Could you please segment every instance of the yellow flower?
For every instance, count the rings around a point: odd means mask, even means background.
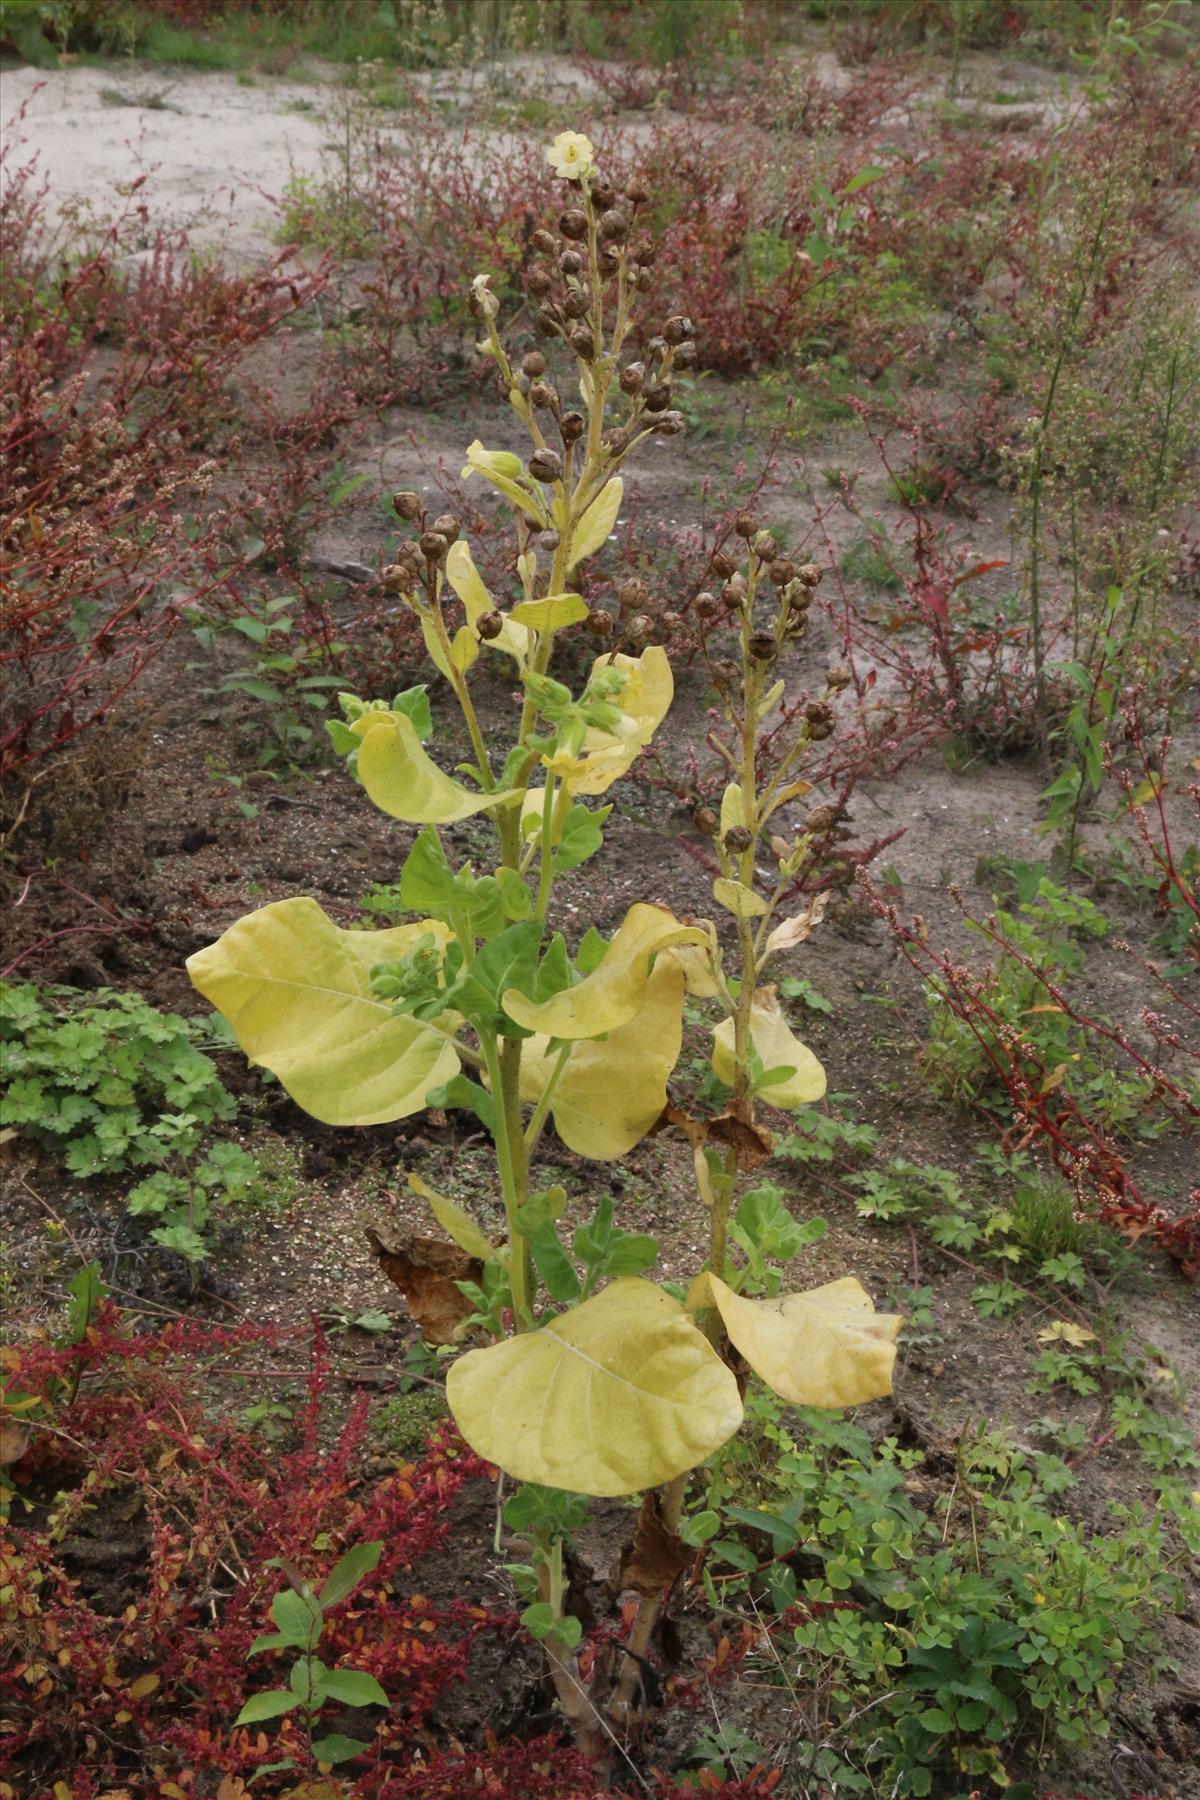
[[[593,166],[593,147],[587,136],[571,131],[566,131],[559,134],[545,152],[546,157],[557,176],[567,179],[576,179],[591,173]]]

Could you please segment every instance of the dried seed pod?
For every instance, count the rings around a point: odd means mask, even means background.
[[[759,560],[765,563],[772,563],[780,553],[780,546],[769,530],[762,530],[756,533],[752,541],[752,549]]]
[[[793,614],[802,615],[811,607],[813,598],[813,590],[796,584],[794,588],[789,590],[787,597],[790,610]]]
[[[392,507],[401,518],[411,521],[418,519],[423,511],[421,499],[413,490],[403,490],[392,495]]]
[[[459,519],[453,514],[446,513],[439,516],[434,520],[432,529],[445,538],[448,544],[455,542],[461,533],[461,525]]]
[[[714,685],[721,691],[734,691],[740,686],[742,670],[732,659],[724,658],[713,664],[711,672]]]
[[[617,191],[611,184],[605,181],[598,181],[593,184],[591,192],[593,202],[598,212],[602,213],[614,207],[618,199]]]
[[[811,836],[821,836],[827,834],[835,825],[837,818],[837,810],[831,805],[821,805],[809,811],[804,820],[804,831]]]
[[[529,291],[536,296],[542,297],[550,293],[554,285],[554,280],[550,270],[541,265],[536,265],[529,270],[526,284]]]
[[[420,547],[423,554],[429,562],[435,562],[441,560],[445,555],[449,547],[446,539],[439,532],[430,530],[423,533],[420,539]]]
[[[821,742],[833,735],[834,728],[833,723],[825,723],[811,724],[808,728],[808,738],[814,742]]]
[[[805,717],[810,725],[821,725],[829,723],[832,719],[832,709],[826,701],[820,700],[810,700],[805,707]]]
[[[536,328],[540,335],[548,338],[558,335],[561,329],[559,320],[554,310],[549,307],[541,307],[537,312],[535,320]]]
[[[646,355],[650,360],[661,359],[665,354],[667,346],[665,339],[661,336],[654,336],[646,343]]]
[[[588,227],[587,216],[581,207],[570,207],[563,212],[559,220],[559,231],[564,238],[577,242],[586,239]]]
[[[580,440],[586,428],[586,422],[582,414],[577,411],[569,411],[561,415],[559,422],[559,428],[564,444],[570,444]]]
[[[626,628],[626,636],[632,643],[644,643],[650,638],[654,631],[654,621],[648,614],[637,614],[630,619]]]
[[[672,635],[683,627],[683,616],[674,610],[666,610],[660,615],[659,626],[661,632],[665,635]]]
[[[560,535],[556,530],[544,530],[539,539],[539,544],[546,553],[551,554],[559,547]]]
[[[533,248],[543,255],[554,255],[558,248],[558,244],[553,234],[545,228],[539,227],[533,233],[530,241]]]
[[[647,267],[652,266],[657,256],[658,248],[653,239],[646,237],[641,237],[632,244],[630,254],[633,261],[639,265]]]
[[[583,361],[590,361],[594,357],[595,347],[593,335],[586,327],[578,326],[569,333],[568,341],[573,352]]]
[[[591,611],[586,622],[586,628],[593,637],[603,641],[611,637],[615,628],[614,621],[611,614],[601,608]]]
[[[643,363],[635,361],[626,366],[621,372],[619,379],[621,390],[628,394],[634,394],[641,390],[644,384],[646,371]]]
[[[533,381],[544,374],[546,369],[545,357],[539,351],[529,351],[522,359],[521,366],[522,372]]]
[[[569,249],[563,251],[559,258],[559,267],[565,275],[572,276],[580,274],[584,267],[584,259],[578,251]]]
[[[597,264],[600,274],[605,277],[611,277],[616,275],[620,269],[621,261],[619,252],[610,245],[602,245],[598,251]]]
[[[530,475],[540,483],[552,483],[561,479],[563,470],[562,459],[557,452],[549,448],[541,448],[534,451],[529,458],[528,467]]]
[[[732,854],[740,855],[751,849],[753,842],[753,837],[749,829],[742,825],[734,825],[725,833],[722,841],[725,849]]]
[[[615,207],[602,212],[598,222],[598,233],[601,240],[610,243],[622,243],[628,235],[629,223],[627,215]]]
[[[579,287],[568,292],[563,303],[563,310],[568,318],[576,320],[583,319],[592,307],[592,293],[587,287]]]
[[[797,579],[806,586],[814,589],[819,586],[823,576],[823,570],[815,564],[809,563],[800,567],[797,571]]]
[[[795,565],[785,556],[777,554],[770,564],[768,572],[772,584],[778,588],[782,588],[795,578]]]
[[[742,538],[748,540],[753,538],[758,530],[758,523],[755,517],[746,511],[736,517],[734,524],[734,530]]]
[[[556,390],[552,384],[543,380],[537,380],[531,386],[529,392],[529,399],[535,407],[543,409],[555,406],[559,398]]]
[[[665,322],[662,334],[668,345],[677,346],[694,336],[694,325],[689,317],[682,315],[674,315]]]
[[[410,590],[413,578],[411,570],[398,562],[381,568],[380,581],[387,592],[394,593],[403,593]]]
[[[646,293],[650,291],[652,284],[652,271],[646,267],[640,267],[637,272],[634,284],[639,293]]]
[[[613,427],[603,433],[601,441],[604,449],[611,455],[615,456],[623,453],[630,443],[629,434],[623,428]]]
[[[710,591],[701,591],[696,597],[693,604],[698,616],[704,619],[710,619],[715,616],[720,609],[716,598]]]
[[[695,342],[689,341],[679,345],[675,352],[673,367],[680,370],[688,370],[694,368],[698,361],[698,350]]]
[[[652,413],[664,412],[670,405],[672,396],[670,383],[657,383],[644,389],[643,398],[646,409]]]
[[[737,566],[735,559],[726,552],[720,551],[713,555],[711,566],[715,574],[725,580],[733,575]]]
[[[826,671],[826,686],[833,691],[840,691],[851,685],[853,680],[853,673],[847,665],[835,665]]]
[[[476,622],[476,630],[479,637],[486,641],[494,640],[500,635],[504,627],[504,617],[500,611],[493,609],[480,614]]]
[[[650,189],[645,179],[640,176],[636,176],[626,184],[626,193],[630,201],[636,206],[644,204],[650,199]]]
[[[751,655],[755,661],[766,664],[774,660],[777,653],[777,644],[773,634],[766,632],[757,632],[750,637],[748,647]]]
[[[661,435],[678,435],[687,431],[687,420],[681,412],[672,410],[655,417],[653,429]]]
[[[648,589],[643,581],[635,577],[622,582],[617,591],[618,602],[623,610],[629,610],[645,602],[648,594]]]
[[[729,612],[739,611],[747,597],[747,586],[745,578],[739,574],[734,574],[723,586],[721,592],[721,602]]]

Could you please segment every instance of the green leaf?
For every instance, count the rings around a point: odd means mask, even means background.
[[[386,1707],[390,1704],[388,1697],[375,1677],[365,1672],[348,1669],[327,1670],[321,1675],[318,1686],[322,1696],[350,1706],[378,1705]]]
[[[271,1604],[271,1615],[279,1630],[294,1646],[306,1648],[319,1637],[322,1623],[321,1605],[314,1596],[304,1596],[287,1587],[276,1594]]]
[[[866,166],[855,173],[841,190],[844,197],[849,197],[885,178],[888,172],[885,168],[875,166]]]
[[[356,1740],[339,1733],[332,1733],[314,1740],[312,1746],[313,1755],[319,1763],[331,1764],[349,1760],[360,1755],[370,1747],[367,1741]]]
[[[391,711],[402,713],[410,719],[419,739],[424,743],[433,733],[433,723],[426,684],[419,684],[395,695],[391,703]]]
[[[533,1230],[527,1241],[535,1263],[551,1296],[556,1302],[565,1303],[577,1299],[582,1291],[582,1285],[575,1269],[563,1248],[553,1223],[549,1221]]]
[[[243,1706],[234,1723],[240,1725],[258,1722],[285,1715],[299,1705],[298,1697],[293,1693],[281,1690],[271,1690],[252,1696]]]
[[[542,928],[539,920],[531,919],[508,926],[484,946],[447,993],[447,1006],[465,1015],[475,1026],[501,1030],[505,1036],[523,1036],[523,1032],[510,1018],[501,1005],[501,997],[515,989],[526,992],[533,986]]]
[[[589,927],[578,947],[574,959],[576,967],[580,974],[586,977],[598,967],[609,947],[608,941],[593,927]]]
[[[298,1648],[296,1639],[282,1633],[263,1634],[255,1639],[247,1652],[247,1659],[252,1656],[279,1649]]]
[[[552,853],[552,867],[557,874],[579,867],[602,847],[603,840],[602,824],[612,810],[611,805],[593,811],[577,801],[572,806],[563,824],[559,839]]]
[[[928,1731],[937,1735],[943,1735],[954,1731],[954,1720],[940,1708],[932,1707],[924,1710],[918,1715],[920,1724]]]
[[[101,1277],[99,1264],[93,1262],[83,1267],[69,1284],[68,1290],[70,1297],[67,1332],[60,1342],[66,1345],[74,1345],[81,1342],[100,1302],[108,1291]]]
[[[428,1106],[446,1109],[459,1108],[472,1111],[489,1134],[494,1135],[496,1111],[491,1095],[478,1083],[461,1074],[437,1088],[430,1089],[426,1097]]]
[[[322,1608],[333,1606],[348,1596],[377,1566],[383,1549],[382,1540],[355,1545],[342,1556],[328,1575],[319,1592],[319,1603]]]

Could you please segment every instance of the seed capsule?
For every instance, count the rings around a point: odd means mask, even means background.
[[[577,251],[568,249],[563,251],[559,258],[559,267],[565,275],[577,275],[583,271],[584,263],[581,254]]]
[[[628,610],[644,602],[648,593],[645,583],[637,578],[631,578],[621,583],[617,591],[618,601],[622,609]]]
[[[392,497],[392,505],[397,514],[404,519],[412,521],[420,517],[422,510],[422,504],[419,496],[411,490],[405,490],[395,493]]]
[[[521,364],[522,372],[532,380],[541,376],[545,373],[546,365],[545,357],[538,351],[530,351],[523,358]]]
[[[539,483],[552,483],[561,479],[563,466],[561,458],[557,452],[549,448],[541,448],[533,451],[528,464],[529,472]]]
[[[695,609],[699,617],[703,619],[709,619],[715,616],[719,609],[718,603],[715,596],[710,591],[701,591],[696,597],[694,604]]]
[[[594,339],[591,332],[582,326],[578,326],[570,333],[568,341],[572,350],[582,361],[590,361],[594,357],[595,351]]]
[[[631,247],[630,254],[633,261],[639,265],[647,267],[652,266],[657,257],[657,247],[654,241],[648,237],[642,237],[635,241]]]
[[[756,533],[752,541],[752,548],[756,556],[765,563],[772,563],[779,553],[780,546],[769,530],[762,530]]]
[[[559,422],[559,428],[564,444],[570,444],[576,442],[583,435],[586,425],[583,415],[577,411],[569,411],[561,415]]]
[[[833,691],[839,691],[851,685],[853,678],[852,670],[845,665],[835,665],[826,672],[826,686]]]
[[[681,370],[687,370],[695,367],[698,361],[698,352],[696,344],[690,341],[682,344],[676,349],[674,359],[674,368]]]
[[[769,567],[769,578],[776,588],[782,588],[795,578],[795,566],[786,556],[776,555]]]
[[[715,837],[719,826],[719,816],[713,808],[708,806],[700,806],[692,813],[692,824],[701,835],[708,837]]]
[[[753,839],[751,832],[745,826],[735,825],[726,832],[722,841],[726,850],[733,854],[742,855],[752,847]]]
[[[672,410],[657,416],[654,422],[654,430],[662,435],[678,435],[687,431],[687,420],[681,412]]]
[[[568,240],[579,241],[586,239],[588,226],[586,213],[580,207],[572,207],[565,210],[560,217],[559,228],[561,235]]]
[[[635,643],[645,643],[654,632],[654,622],[647,614],[639,614],[631,618],[626,628],[626,635],[629,640]]]
[[[612,636],[614,629],[614,621],[610,613],[598,608],[590,613],[586,622],[586,628],[591,635],[600,640],[606,640]]]
[[[800,567],[797,571],[797,579],[806,586],[814,589],[819,586],[823,576],[823,570],[815,564],[809,563]]]
[[[661,359],[665,353],[667,347],[665,338],[661,336],[653,336],[646,345],[646,354],[649,359]]]
[[[439,561],[446,553],[448,549],[448,542],[439,532],[430,530],[423,533],[420,539],[420,548],[425,557],[431,562]]]
[[[558,399],[557,391],[552,384],[543,380],[537,380],[531,386],[529,392],[530,401],[536,407],[542,409],[553,407]]]
[[[756,662],[768,663],[774,660],[777,653],[777,643],[772,633],[754,633],[749,640],[749,652]]]
[[[643,397],[644,403],[648,412],[657,413],[665,411],[670,405],[672,395],[670,383],[658,383],[644,389]]]
[[[672,610],[667,610],[660,615],[659,626],[661,633],[668,636],[672,635],[682,627],[683,623],[682,615]]]
[[[494,640],[500,635],[504,627],[504,617],[500,611],[492,609],[480,615],[476,623],[476,631],[480,638],[486,641]]]
[[[669,345],[676,346],[693,337],[695,330],[692,320],[688,316],[676,315],[667,320],[663,327],[663,336]]]
[[[437,517],[434,521],[432,529],[446,539],[447,544],[451,544],[460,536],[461,526],[459,519],[454,515],[447,513]]]
[[[579,320],[585,317],[592,305],[592,296],[590,290],[585,287],[570,290],[563,303],[563,309],[568,318]]]
[[[822,700],[811,700],[805,707],[805,718],[812,725],[821,725],[829,723],[832,719],[832,710],[828,703]]]
[[[609,183],[604,181],[597,181],[592,188],[592,199],[597,210],[602,213],[614,207],[618,198],[616,189]]]
[[[826,805],[813,808],[806,816],[804,822],[805,833],[815,836],[823,835],[830,831],[836,822],[837,814],[835,808]]]
[[[648,293],[652,285],[652,271],[646,267],[640,267],[636,273],[635,284],[638,293]]]
[[[553,277],[548,269],[540,265],[535,265],[529,272],[527,278],[527,286],[530,292],[536,296],[542,297],[550,293],[554,285]]]
[[[644,204],[650,199],[650,189],[645,179],[636,175],[626,186],[626,193],[629,199],[635,206]]]
[[[621,389],[628,394],[634,394],[641,390],[644,384],[646,371],[643,362],[633,362],[625,367],[620,374],[619,380]]]
[[[737,566],[735,560],[728,553],[721,551],[713,556],[711,566],[715,574],[725,580],[733,575]]]
[[[598,233],[602,241],[613,243],[623,242],[628,235],[629,223],[627,216],[615,207],[602,212],[598,225]]]
[[[737,516],[734,525],[735,532],[744,539],[748,540],[753,538],[758,530],[758,522],[752,514],[744,512]]]
[[[560,325],[557,315],[551,307],[541,307],[537,312],[535,322],[539,334],[548,338],[558,335],[560,331]]]
[[[384,567],[379,574],[384,589],[392,593],[402,593],[408,591],[412,583],[412,572],[400,564],[392,564]]]
[[[722,691],[733,691],[740,685],[742,671],[732,659],[726,658],[720,660],[713,665],[711,673],[715,686]]]

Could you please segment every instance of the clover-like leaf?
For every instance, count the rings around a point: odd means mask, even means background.
[[[791,1031],[780,1009],[775,987],[766,986],[757,990],[752,1004],[750,1026],[751,1039],[765,1070],[789,1069],[790,1074],[760,1090],[760,1097],[769,1104],[786,1109],[820,1100],[826,1091],[825,1070],[814,1054]],[[714,1031],[712,1067],[719,1079],[732,1087],[735,1077],[735,1027],[733,1018],[726,1018]]]
[[[658,957],[646,984],[641,1008],[627,1024],[617,1027],[601,1040],[577,1042],[553,1096],[552,1117],[560,1138],[578,1154],[594,1160],[610,1160],[625,1154],[654,1126],[667,1102],[667,1082],[681,1052],[684,978],[681,966],[669,951]],[[541,1033],[525,1042],[521,1068],[521,1096],[526,1101],[538,1101],[557,1059],[547,1036]]]
[[[423,750],[411,720],[402,714],[384,711],[367,713],[350,728],[361,740],[357,764],[358,774],[369,797],[385,813],[410,823],[438,824],[458,821],[511,799],[517,790],[474,792],[444,773]]]
[[[573,533],[567,566],[568,570],[601,547],[610,535],[618,515],[623,495],[623,482],[618,476],[610,479],[584,513]]]
[[[516,1023],[533,1032],[560,1039],[595,1038],[629,1023],[643,1006],[654,956],[673,945],[702,943],[707,940],[702,928],[682,925],[668,909],[637,902],[630,909],[596,969],[581,982],[538,1004],[513,987],[502,995],[503,1008]]]
[[[191,982],[227,1020],[249,1060],[271,1070],[296,1102],[322,1122],[340,1126],[388,1123],[422,1109],[429,1090],[451,1080],[461,1064],[448,1033],[408,1016],[394,1016],[390,1004],[371,995],[370,972],[377,963],[400,958],[427,934],[444,943],[450,933],[440,922],[426,920],[374,933],[338,929],[313,898],[299,897],[271,904],[235,922],[218,941],[187,959]]]
[[[795,1404],[827,1408],[850,1408],[891,1393],[896,1338],[903,1323],[901,1315],[877,1314],[869,1295],[854,1277],[846,1277],[807,1291],[757,1301],[740,1296],[709,1271],[697,1278],[687,1299],[693,1308],[715,1304],[732,1343],[758,1375],[781,1397]]]
[[[622,1277],[589,1301],[544,1326],[460,1357],[449,1372],[446,1395],[461,1432],[475,1451],[517,1479],[596,1496],[618,1496],[660,1485],[702,1462],[737,1430],[743,1413],[735,1379],[681,1306],[660,1288],[636,1277]]]

